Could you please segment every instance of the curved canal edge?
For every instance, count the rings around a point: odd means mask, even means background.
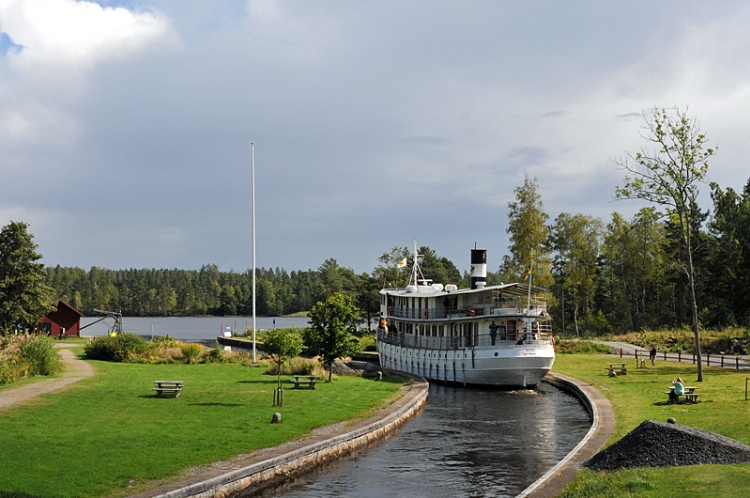
[[[518,495],[517,498],[540,498],[551,497],[562,491],[566,484],[574,479],[582,464],[600,450],[611,436],[614,430],[614,413],[610,403],[595,387],[588,383],[557,373],[551,372],[542,380],[577,397],[588,411],[592,421],[591,427],[584,438],[556,465]]]
[[[198,498],[243,496],[286,481],[295,476],[307,473],[313,468],[346,455],[356,450],[367,446],[390,435],[404,423],[419,413],[427,402],[429,385],[425,378],[409,375],[413,380],[412,384],[404,387],[404,395],[390,405],[364,421],[351,425],[336,425],[334,431],[323,431],[324,435],[313,436],[279,446],[263,452],[258,456],[244,460],[225,462],[217,468],[178,482],[131,496],[131,498]],[[408,375],[398,371],[398,375]]]

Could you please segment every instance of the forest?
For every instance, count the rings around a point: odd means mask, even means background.
[[[539,224],[528,217],[546,219],[536,180],[529,179],[516,190],[516,199],[511,204],[508,228],[512,240],[526,230],[539,227],[545,238],[533,267],[533,284],[548,287],[555,330],[573,335],[594,335],[689,325],[691,321],[688,283],[679,253],[678,229],[671,219],[660,217],[654,208],[644,208],[628,220],[615,211],[607,222],[582,214],[561,213],[550,223]],[[161,269],[112,270],[94,267],[87,270],[57,266],[47,268],[48,282],[58,296],[88,315],[95,309],[122,311],[127,316],[206,315],[249,315],[252,311],[252,272],[223,272],[210,263],[199,270]],[[697,240],[694,260],[700,324],[707,328],[750,327],[750,256],[750,179],[741,193],[711,184],[712,212],[692,206]],[[384,286],[403,286],[407,271],[398,268],[399,261],[412,255],[406,247],[395,247],[380,257],[378,266],[370,273],[357,274],[351,269],[339,266],[334,258],[326,260],[316,269],[289,271],[282,268],[256,270],[256,314],[263,316],[286,315],[310,310],[313,305],[338,291],[352,295],[365,320],[378,314],[378,291]],[[468,274],[461,275],[455,264],[426,247],[420,248],[425,276],[439,282],[468,285]],[[528,263],[511,249],[500,268],[487,274],[489,283],[520,281]]]
[[[644,112],[646,147],[613,162],[625,174],[622,185],[615,188],[615,200],[640,199],[648,203],[629,219],[614,211],[606,221],[583,213],[560,213],[553,219],[545,212],[538,181],[525,173],[524,184],[514,189],[514,197],[508,204],[509,249],[498,269],[488,273],[488,284],[517,282],[530,270],[533,284],[548,289],[548,306],[556,333],[581,337],[633,331],[693,327],[720,329],[750,326],[750,194],[750,178],[741,192],[706,181],[709,159],[718,149],[707,147],[707,137],[698,130],[696,121],[677,108]],[[199,270],[136,269],[122,270],[47,267],[47,282],[58,296],[88,315],[95,309],[114,310],[133,316],[196,315],[249,315],[252,311],[252,272],[223,272],[210,263]],[[263,316],[285,315],[307,311],[336,292],[348,293],[361,311],[362,319],[372,324],[378,313],[379,289],[404,285],[407,272],[402,260],[413,257],[407,248],[396,246],[383,254],[372,272],[359,274],[330,258],[314,269],[289,271],[282,268],[257,269],[257,314]],[[419,248],[424,276],[442,284],[468,285],[468,274],[461,275],[454,264],[428,247]],[[712,206],[699,206],[699,186],[708,184]]]

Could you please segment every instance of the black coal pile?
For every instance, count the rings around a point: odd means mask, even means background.
[[[659,467],[682,466],[702,464],[733,464],[750,462],[750,446],[732,439],[707,431],[691,427],[646,420],[619,441],[598,453],[582,466],[596,471],[640,467]]]

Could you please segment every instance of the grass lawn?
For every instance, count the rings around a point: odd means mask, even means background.
[[[616,418],[615,431],[608,444],[617,441],[647,419],[666,422],[669,417],[674,417],[678,423],[712,431],[750,445],[750,401],[745,401],[745,378],[750,376],[747,372],[704,367],[704,382],[696,383],[696,366],[689,364],[657,361],[657,369],[637,369],[634,359],[627,360],[628,375],[611,378],[606,375],[606,364],[613,360],[603,356],[571,354],[558,356],[552,370],[589,382],[607,397],[612,404]],[[584,469],[559,497],[571,498],[576,497],[746,497],[750,486],[750,464],[737,465],[715,465],[680,467],[661,469],[640,469],[595,473]],[[668,405],[666,392],[673,378],[680,376],[687,385],[696,385],[701,396],[697,404]]]
[[[400,393],[401,381],[393,379],[375,382],[357,377],[338,377],[333,383],[319,382],[314,391],[284,390],[285,407],[272,407],[275,376],[261,375],[266,367],[249,367],[236,364],[163,365],[120,364],[93,361],[97,374],[70,387],[0,411],[0,498],[21,497],[125,496],[155,485],[157,480],[174,477],[184,470],[302,437],[315,428],[369,414]],[[156,379],[185,381],[180,398],[156,398],[151,389]],[[269,424],[275,411],[282,413],[283,424]]]

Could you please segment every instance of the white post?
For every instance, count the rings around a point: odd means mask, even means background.
[[[252,325],[253,329],[252,333],[253,347],[253,352],[252,359],[254,365],[256,362],[256,217],[255,194],[255,172],[254,149],[254,142],[251,142],[251,158],[252,180]]]

